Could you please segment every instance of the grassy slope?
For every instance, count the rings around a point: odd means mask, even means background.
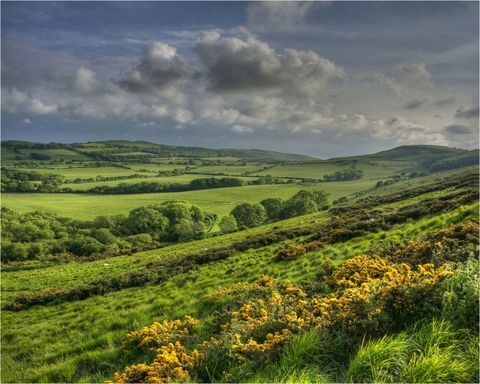
[[[17,313],[3,312],[3,340],[2,381],[101,381],[111,376],[113,371],[121,369],[125,363],[119,348],[127,331],[146,325],[156,320],[181,317],[186,314],[194,314],[199,317],[207,315],[209,310],[202,297],[224,286],[244,281],[251,281],[264,274],[297,281],[314,276],[323,256],[332,256],[338,264],[345,259],[368,251],[369,247],[380,238],[399,239],[403,236],[417,235],[427,228],[431,229],[458,220],[459,214],[459,210],[439,217],[399,226],[385,234],[381,232],[326,248],[320,252],[312,252],[290,263],[271,263],[274,246],[243,253],[221,262],[203,266],[193,273],[176,277],[161,285],[127,289],[82,301],[33,308]],[[6,273],[4,278],[12,284],[22,275],[24,282],[39,274],[33,270],[14,273]],[[66,277],[72,284],[83,281],[84,273],[77,274],[73,269]],[[155,257],[155,252],[137,256],[139,259]],[[49,276],[56,276],[56,269],[65,267],[50,267]],[[89,267],[93,269],[99,267],[98,263]]]
[[[246,159],[262,161],[304,161],[313,159],[308,156],[261,150],[251,149],[216,149],[196,147],[186,147],[157,144],[141,141],[110,140],[109,141],[69,144],[60,149],[37,149],[29,148],[14,150],[12,147],[2,146],[2,160],[13,160],[15,156],[19,156],[24,159],[28,160],[31,152],[46,154],[54,157],[54,159],[59,159],[58,151],[69,151],[62,154],[69,160],[75,160],[89,157],[80,153],[91,152],[99,152],[111,154],[122,154],[126,152],[154,152],[163,157],[167,156],[184,157],[193,157],[197,158],[206,157],[230,156]],[[18,144],[31,147],[36,143],[7,141],[7,145]],[[68,149],[73,148],[75,151]]]
[[[278,165],[266,170],[254,174],[257,175],[265,175],[322,179],[324,175],[339,171],[348,170],[352,168],[352,162],[346,162],[343,160],[333,161],[324,161],[298,164]],[[372,162],[362,161],[356,164],[356,169],[364,171],[363,179],[382,179],[412,169],[416,163],[408,162],[385,162]]]
[[[120,348],[127,331],[146,325],[157,320],[178,318],[186,314],[192,314],[201,318],[207,316],[211,310],[203,299],[204,295],[226,286],[245,281],[251,281],[264,274],[295,281],[314,277],[321,262],[326,255],[332,257],[337,264],[355,255],[368,252],[371,246],[379,240],[399,240],[407,236],[416,237],[425,231],[463,220],[466,214],[475,217],[479,204],[473,204],[433,218],[426,218],[396,226],[388,232],[371,233],[364,237],[328,246],[320,251],[314,251],[290,262],[272,263],[272,255],[278,244],[237,254],[226,260],[204,265],[195,271],[177,276],[162,284],[128,289],[90,298],[83,301],[33,307],[25,311],[14,313],[5,311],[2,315],[2,382],[25,381],[79,381],[98,382],[110,377],[115,370],[120,370],[126,363]],[[139,254],[80,264],[59,265],[36,270],[3,273],[2,286],[3,299],[9,300],[13,293],[32,291],[47,287],[74,286],[105,274],[115,274],[138,268],[153,259],[177,253],[183,253],[223,245],[252,233],[259,233],[274,226],[295,227],[311,222],[320,222],[326,220],[326,212],[315,214],[238,233],[179,245]],[[415,202],[418,198],[410,199],[409,203]]]

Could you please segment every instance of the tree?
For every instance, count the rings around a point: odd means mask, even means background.
[[[203,221],[206,227],[206,232],[210,232],[213,228],[218,219],[218,215],[214,213],[210,213],[212,214],[205,214]]]
[[[174,225],[185,219],[187,220],[191,220],[193,215],[198,215],[199,210],[201,212],[199,208],[193,205],[186,201],[167,201],[159,206],[151,207],[162,214],[169,219],[170,225]]]
[[[269,198],[260,202],[260,204],[264,207],[269,220],[272,221],[276,221],[280,219],[280,213],[284,205],[284,200],[280,198]]]
[[[231,212],[231,214],[236,220],[237,224],[240,228],[249,227],[254,227],[263,224],[266,220],[267,216],[265,210],[263,206],[257,203],[250,203],[246,202],[236,206]]]
[[[233,232],[237,230],[237,222],[234,216],[225,216],[220,220],[219,227],[221,232],[225,234]]]
[[[146,233],[155,234],[159,236],[167,230],[169,223],[169,219],[164,216],[163,214],[156,210],[151,208],[140,207],[135,209],[130,212],[124,224],[127,233],[132,234]]]
[[[112,234],[108,228],[99,228],[101,229],[96,229],[92,230],[92,234],[94,238],[98,241],[103,244],[112,244],[116,242],[116,237]]]
[[[311,192],[305,190],[301,190],[285,202],[283,209],[281,210],[280,217],[283,219],[294,217],[311,213],[316,212],[318,208],[315,195]]]
[[[315,190],[313,191],[312,192],[313,196],[319,210],[328,208],[329,203],[328,202],[328,196],[329,194],[323,191],[319,190]]]
[[[175,225],[174,230],[176,236],[179,241],[188,241],[194,239],[200,239],[204,237],[205,233],[205,226],[203,222],[199,221],[194,221],[182,219],[179,223]]]
[[[98,253],[104,251],[104,246],[94,238],[81,235],[78,235],[70,239],[65,242],[66,250],[71,253],[78,256],[88,256],[94,253]]]

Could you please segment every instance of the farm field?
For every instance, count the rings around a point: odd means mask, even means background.
[[[361,180],[351,183],[324,183],[320,185],[316,184],[288,184],[249,186],[183,192],[122,195],[62,194],[28,194],[2,193],[2,206],[21,212],[27,212],[37,210],[41,210],[82,220],[91,219],[99,215],[125,213],[136,207],[155,204],[170,200],[186,200],[197,205],[206,211],[222,215],[226,215],[233,209],[235,205],[244,201],[258,202],[269,197],[289,198],[299,190],[307,190],[320,189],[331,194],[329,199],[337,199],[373,187],[375,182],[371,180]],[[146,182],[151,179],[141,179]],[[82,183],[75,186],[81,187]]]
[[[212,166],[199,166],[191,169],[192,172],[210,174],[221,174],[233,176],[241,176],[246,172],[250,173],[255,173],[256,170],[262,169],[262,165],[248,165],[244,166],[240,165],[214,165]]]
[[[77,183],[66,183],[61,186],[65,188],[70,188],[75,191],[85,191],[95,187],[102,186],[115,186],[121,183],[131,184],[135,183],[148,182],[156,182],[164,184],[178,183],[182,184],[186,184],[191,181],[196,179],[213,177],[216,178],[220,178],[224,176],[215,176],[200,174],[181,174],[183,175],[171,176],[153,176],[141,178],[131,178],[120,180],[101,181]],[[237,177],[238,179],[247,181],[255,179],[254,177]]]
[[[325,161],[325,162],[279,165],[274,166],[266,170],[259,172],[253,174],[258,175],[268,175],[280,177],[295,177],[302,178],[323,179],[323,176],[338,171],[344,171],[352,168],[353,163],[346,161]],[[385,162],[361,162],[355,163],[355,168],[364,172],[363,178],[371,179],[379,179],[410,170],[415,167],[416,163],[396,162]]]

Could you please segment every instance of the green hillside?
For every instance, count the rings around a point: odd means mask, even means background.
[[[344,206],[235,233],[185,243],[147,252],[101,260],[11,267],[2,272],[2,382],[99,382],[113,378],[117,381],[144,381],[149,371],[156,377],[199,382],[212,381],[250,382],[305,381],[325,382],[364,381],[478,381],[477,328],[478,295],[477,252],[478,172],[466,169],[462,172],[447,172],[378,189]],[[170,368],[150,371],[153,361],[162,362],[174,351],[185,357]],[[405,358],[392,363],[391,357],[403,352]],[[357,270],[361,279],[348,277]],[[157,347],[164,352],[155,357]],[[315,312],[319,304],[324,312]]]
[[[131,158],[143,159],[160,158],[216,158],[215,160],[234,158],[252,161],[270,162],[289,161],[303,161],[313,159],[308,156],[253,149],[218,149],[165,145],[139,141],[112,140],[95,142],[66,144],[58,143],[45,144],[20,141],[2,141],[2,161],[55,160],[120,160],[127,155]],[[35,159],[35,154],[39,155],[43,158]]]

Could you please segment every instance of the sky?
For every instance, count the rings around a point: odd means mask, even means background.
[[[311,155],[322,158],[368,153],[407,144],[433,144],[472,149],[478,148],[479,100],[479,2],[86,2],[1,2],[1,20],[2,140],[14,139],[45,142],[81,142],[112,139],[143,140],[166,144],[220,148],[256,148]]]

